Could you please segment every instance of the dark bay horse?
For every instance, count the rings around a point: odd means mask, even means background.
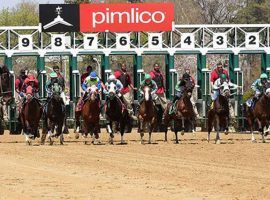
[[[169,104],[164,112],[164,116],[165,134],[165,142],[167,141],[167,137],[168,127],[170,122],[173,122],[174,125],[175,141],[177,145],[179,143],[178,138],[178,130],[180,130],[182,135],[184,135],[185,128],[185,122],[190,122],[191,126],[192,126],[192,130],[194,130],[195,124],[195,113],[190,99],[192,94],[193,86],[190,81],[186,83],[186,88],[182,95],[180,99],[176,101],[175,105],[176,109],[176,113],[170,114],[169,115],[170,106],[174,106]]]
[[[41,145],[45,143],[46,135],[48,135],[48,140],[49,138],[50,145],[52,145],[54,141],[53,140],[54,137],[59,137],[60,141],[61,146],[62,145],[64,141],[63,131],[62,130],[65,120],[65,110],[64,105],[65,107],[63,100],[60,95],[62,90],[60,86],[57,84],[53,86],[52,91],[52,96],[49,98],[45,113],[44,114],[44,123],[41,141]],[[54,130],[56,130],[56,132],[54,135]]]
[[[176,113],[175,113],[171,115],[169,114],[170,106],[172,106],[173,105],[168,105],[164,113],[165,136],[165,141],[167,141],[167,133],[169,124],[172,120],[174,123],[174,129],[176,141],[177,145],[179,143],[178,138],[178,130],[179,124],[180,126],[181,134],[184,135],[185,127],[185,121],[187,121],[188,120],[191,124],[193,130],[194,126],[195,118],[195,113],[190,99],[192,94],[192,88],[190,87],[186,89],[181,97],[176,103]]]
[[[107,131],[110,135],[110,139],[109,140],[110,144],[113,144],[114,133],[117,132],[118,126],[121,136],[121,144],[125,144],[123,138],[125,131],[125,129],[128,124],[129,117],[128,115],[128,111],[125,107],[123,103],[117,95],[116,90],[116,85],[112,82],[111,82],[108,87],[108,91],[109,95],[108,97],[107,104],[105,107],[105,111],[107,123],[106,124]]]
[[[259,99],[254,108],[253,115],[254,113],[254,118],[257,122],[258,124],[259,130],[261,133],[262,138],[262,142],[265,143],[265,139],[264,128],[269,126],[270,114],[270,88],[268,88],[263,96]],[[253,125],[255,124],[253,123],[252,123]],[[253,136],[254,138],[254,135]]]
[[[28,86],[26,89],[27,92],[25,102],[22,108],[21,115],[20,115],[23,126],[24,134],[25,135],[27,144],[31,145],[32,139],[34,139],[37,137],[39,137],[39,129],[38,131],[39,123],[40,119],[42,115],[42,109],[41,105],[36,97],[34,97],[34,95],[32,86]],[[28,92],[28,91],[32,91],[33,92]]]
[[[151,135],[153,131],[153,130],[157,124],[157,111],[153,102],[151,92],[151,88],[147,86],[146,85],[143,89],[144,94],[144,98],[140,105],[138,117],[138,132],[140,132],[141,140],[142,145],[144,143],[143,138],[146,125],[147,127],[148,125],[149,138],[148,143],[151,144]]]
[[[228,134],[229,118],[229,104],[230,90],[229,86],[225,81],[221,90],[221,94],[215,99],[213,109],[210,109],[208,112],[208,135],[207,139],[209,143],[210,139],[210,131],[211,133],[213,127],[215,127],[216,133],[217,131],[215,142],[216,144],[220,144],[220,136],[219,134],[220,130],[225,129],[225,134]]]
[[[12,93],[12,89],[11,87],[13,79],[12,78],[8,68],[6,65],[0,65],[0,134],[1,136],[4,132],[4,125],[3,127],[4,119],[4,106],[10,104],[13,98]]]
[[[83,127],[83,137],[86,138],[89,132],[92,138],[92,143],[95,144],[95,143],[99,144],[101,142],[97,140],[100,138],[99,137],[100,127],[99,123],[100,121],[100,105],[99,96],[98,98],[99,93],[98,89],[96,86],[92,86],[86,90],[88,91],[87,95],[85,104],[84,104],[82,109]],[[79,133],[75,133],[77,134],[76,138],[78,138]],[[87,144],[87,142],[85,139],[85,144]]]

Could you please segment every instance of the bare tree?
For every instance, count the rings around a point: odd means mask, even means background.
[[[234,0],[225,0],[227,1],[221,0],[194,0],[197,5],[201,8],[201,15],[203,19],[204,23],[213,24],[219,24],[231,22],[236,16],[237,12],[241,7],[242,6],[244,1]]]

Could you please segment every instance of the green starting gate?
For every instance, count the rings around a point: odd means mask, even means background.
[[[69,64],[71,73],[70,80],[70,100],[71,109],[75,104],[77,99],[80,95],[80,75],[77,66],[77,57],[80,55],[101,55],[101,69],[102,79],[106,81],[108,74],[111,73],[109,58],[110,55],[132,55],[134,62],[133,66],[134,80],[135,87],[138,87],[141,80],[144,74],[142,63],[142,55],[150,55],[154,54],[165,55],[166,71],[166,92],[167,98],[171,99],[174,94],[174,87],[176,83],[178,75],[174,65],[176,55],[188,55],[192,54],[197,56],[197,83],[200,87],[197,90],[199,102],[201,102],[203,110],[201,116],[206,119],[206,105],[208,104],[210,96],[210,85],[209,81],[210,69],[206,68],[207,54],[229,54],[229,73],[232,82],[242,86],[243,84],[243,71],[242,66],[239,66],[239,55],[244,54],[261,54],[261,70],[268,73],[270,72],[270,47],[269,43],[270,39],[269,32],[270,28],[270,24],[237,24],[215,25],[174,25],[173,30],[169,32],[140,32],[118,33],[111,32],[85,33],[78,32],[74,33],[43,33],[40,23],[38,26],[22,26],[0,27],[0,56],[5,56],[5,63],[13,72],[12,59],[13,56],[35,56],[37,59],[37,69],[40,73],[39,77],[40,85],[40,96],[45,98],[46,94],[44,84],[46,80],[45,57],[47,56],[64,55],[69,56]],[[236,115],[239,119],[241,115],[240,106],[243,92],[240,88],[234,98]],[[14,111],[16,107],[13,101],[9,113],[10,129],[13,130],[16,123]]]

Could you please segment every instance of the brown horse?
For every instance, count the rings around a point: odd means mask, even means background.
[[[229,118],[229,104],[230,90],[228,85],[226,84],[228,83],[224,83],[222,90],[220,95],[215,99],[213,109],[210,109],[208,112],[208,135],[207,140],[209,143],[210,139],[210,131],[211,133],[213,127],[215,127],[216,133],[217,131],[215,142],[216,144],[220,144],[220,137],[219,133],[222,128],[225,129],[225,134],[228,134]]]
[[[45,144],[46,135],[48,135],[48,138],[51,146],[54,142],[53,138],[58,136],[60,140],[60,144],[63,145],[64,139],[63,133],[62,129],[64,124],[65,118],[65,113],[64,104],[63,100],[60,95],[62,90],[60,86],[56,84],[55,84],[52,89],[52,94],[48,100],[48,102],[46,106],[45,105],[44,119],[43,134],[42,132],[41,144]],[[56,130],[56,133],[54,133],[54,130]]]
[[[109,144],[113,144],[114,133],[119,129],[121,136],[121,144],[125,144],[123,138],[125,131],[125,129],[128,125],[129,118],[128,111],[125,107],[123,103],[117,95],[116,90],[117,87],[115,83],[111,82],[108,86],[108,97],[107,102],[105,106],[106,121],[106,125],[107,131],[110,135]]]
[[[259,128],[260,133],[261,131],[262,141],[264,143],[265,143],[265,139],[264,136],[265,136],[264,132],[264,128],[269,126],[270,114],[270,89],[267,89],[265,94],[259,99],[254,108],[254,117],[257,121]],[[254,135],[253,136],[254,138]]]
[[[169,124],[172,120],[174,123],[174,129],[176,141],[177,145],[179,143],[178,136],[178,126],[175,126],[180,124],[181,125],[180,130],[181,130],[181,134],[184,135],[185,125],[185,121],[187,121],[188,120],[191,124],[193,130],[194,126],[195,118],[195,113],[190,99],[192,94],[192,88],[187,88],[184,92],[180,99],[176,101],[176,113],[172,114],[169,114],[170,106],[173,106],[169,104],[164,112],[164,116],[165,134],[165,141],[167,141],[167,133]]]
[[[92,138],[92,142],[94,145],[96,140],[97,140],[97,144],[101,142],[99,140],[98,142],[100,129],[99,123],[100,121],[100,101],[98,95],[99,95],[98,88],[95,86],[91,86],[91,87],[87,89],[88,93],[87,96],[86,101],[82,109],[83,127],[83,132],[82,134],[84,138],[86,138],[89,132]],[[78,138],[79,134],[77,132],[75,137]],[[85,139],[85,144],[87,144],[87,142]]]
[[[42,108],[40,104],[38,99],[35,97],[34,96],[33,91],[32,93],[28,93],[25,98],[26,98],[20,115],[23,126],[24,134],[25,135],[27,144],[31,145],[32,139],[34,139],[37,137],[39,137],[39,129],[38,131],[39,123],[40,119],[42,115]],[[27,91],[33,90],[32,86],[28,86],[27,89]]]
[[[0,65],[0,134],[1,136],[4,132],[4,125],[3,127],[4,119],[3,121],[4,115],[4,106],[6,106],[10,104],[13,98],[12,93],[12,89],[11,87],[13,79],[12,78],[8,68],[6,65]]]
[[[143,101],[142,101],[139,109],[138,120],[138,132],[140,132],[141,140],[142,145],[144,143],[143,138],[146,125],[147,127],[148,125],[149,138],[148,143],[151,144],[151,136],[152,132],[156,125],[157,119],[157,111],[155,107],[153,100],[152,102],[151,88],[147,86],[146,85],[143,89],[143,93],[144,97]]]

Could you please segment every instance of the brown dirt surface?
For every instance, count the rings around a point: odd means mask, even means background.
[[[182,140],[179,144],[173,144],[174,133],[169,133],[169,143],[163,142],[164,134],[154,133],[153,138],[154,144],[140,145],[138,133],[125,134],[126,145],[119,145],[120,135],[115,135],[115,145],[108,145],[108,135],[102,130],[101,140],[104,145],[85,145],[82,139],[75,140],[73,134],[65,140],[65,144],[61,146],[57,140],[52,147],[47,144],[43,146],[39,145],[39,140],[35,141],[32,146],[25,145],[23,135],[16,136],[7,134],[0,136],[0,199],[103,199],[219,199],[270,199],[270,146],[270,141],[266,140],[265,144],[261,143],[259,139],[257,143],[251,143],[249,134],[230,134],[226,136],[221,133],[222,143],[218,145],[214,144],[214,140],[206,142],[206,133],[198,133],[194,136],[190,133],[178,137]],[[149,138],[147,133],[145,139]]]

